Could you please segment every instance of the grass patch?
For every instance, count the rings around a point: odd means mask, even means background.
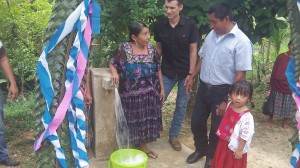
[[[6,130],[6,138],[8,145],[9,152],[11,157],[21,160],[21,164],[20,167],[34,167],[34,163],[35,155],[33,151],[35,119],[33,114],[33,110],[35,105],[35,92],[30,92],[20,96],[17,100],[13,101],[9,99],[7,99],[4,105],[4,122]]]
[[[17,100],[13,101],[9,99],[8,98],[4,106],[5,124],[7,134],[7,138],[9,139],[21,134],[24,132],[33,130],[34,128],[35,118],[34,120],[33,110],[35,103],[34,93],[32,92],[33,93],[28,93],[24,96],[20,96]]]

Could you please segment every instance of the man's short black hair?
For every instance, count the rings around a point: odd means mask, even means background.
[[[217,4],[216,4],[210,7],[208,11],[208,14],[212,14],[215,13],[215,17],[221,20],[222,20],[226,17],[228,16],[231,22],[232,18],[232,13],[231,8],[228,4],[224,3],[219,3]]]

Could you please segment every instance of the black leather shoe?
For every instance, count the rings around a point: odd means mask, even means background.
[[[212,162],[212,158],[206,158],[206,160],[204,168],[211,168]]]
[[[1,161],[0,163],[1,165],[10,166],[16,166],[20,164],[20,161],[9,159],[11,158],[7,158],[5,161]]]
[[[196,151],[194,152],[188,156],[187,160],[185,161],[189,164],[192,164],[196,162],[201,158],[207,155],[198,151]]]

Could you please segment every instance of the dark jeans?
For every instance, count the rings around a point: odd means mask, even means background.
[[[4,124],[4,113],[3,108],[4,104],[1,92],[0,90],[0,161],[5,161],[8,157],[8,151],[6,143],[6,134]]]
[[[207,157],[213,158],[216,147],[218,142],[218,138],[215,133],[223,117],[216,115],[216,109],[224,99],[227,95],[230,87],[230,85],[209,86],[200,80],[200,84],[198,90],[194,108],[192,115],[191,123],[191,127],[194,138],[196,150],[202,153],[206,153]],[[211,123],[209,137],[207,135],[207,120],[211,113]]]

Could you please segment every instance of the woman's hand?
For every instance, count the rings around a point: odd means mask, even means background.
[[[119,84],[119,77],[118,73],[113,73],[111,77],[112,84],[117,85]]]
[[[118,75],[117,70],[110,62],[109,67],[109,68],[111,72],[112,76],[111,75],[111,80],[112,84],[117,85],[118,85],[119,81],[119,73]]]

